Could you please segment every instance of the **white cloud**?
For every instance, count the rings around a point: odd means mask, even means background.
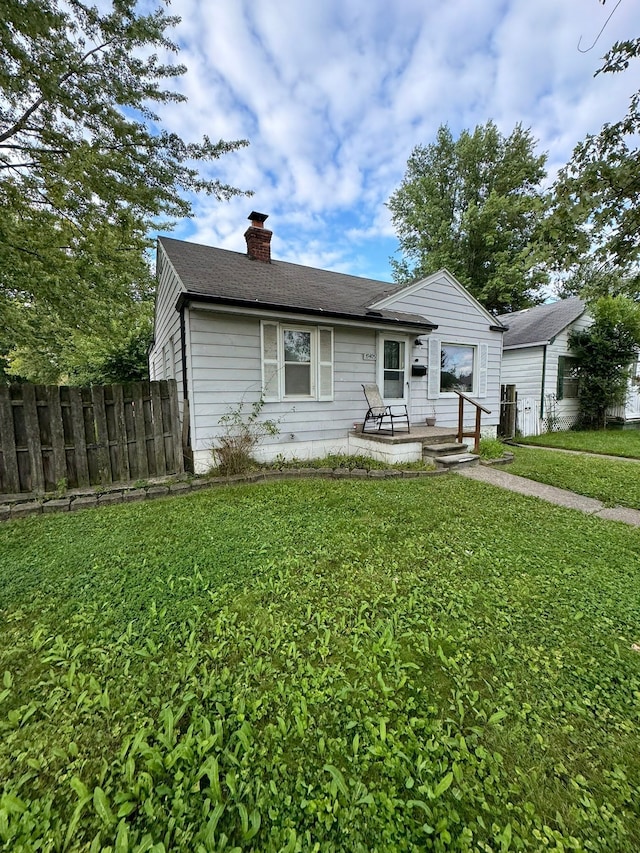
[[[454,134],[493,118],[505,134],[519,122],[532,130],[553,171],[566,162],[578,140],[624,113],[635,81],[633,68],[624,74],[593,76],[602,55],[614,40],[635,36],[640,28],[640,8],[630,2],[621,3],[595,48],[586,54],[576,50],[579,38],[588,47],[613,7],[590,0],[536,0],[535,4],[511,0],[452,0],[447,4],[425,3],[421,0],[325,0],[311,5],[285,0],[270,4],[243,0],[174,0],[171,11],[183,18],[175,33],[182,49],[179,58],[190,69],[179,85],[189,99],[188,104],[168,105],[163,111],[164,123],[187,138],[249,138],[251,146],[204,168],[232,185],[255,190],[255,197],[219,204],[210,200],[197,200],[195,220],[177,231],[192,239],[243,251],[246,216],[253,207],[272,215],[274,257],[388,278],[388,256],[393,250],[392,230],[385,202],[401,180],[412,147],[432,142],[439,124],[448,123]]]

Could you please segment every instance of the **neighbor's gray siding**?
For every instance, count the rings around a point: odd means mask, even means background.
[[[261,378],[260,318],[218,313],[192,307],[189,314],[189,332],[191,344],[191,411],[194,451],[203,451],[211,447],[221,430],[218,420],[241,402],[246,403],[246,409],[261,396]],[[373,330],[358,330],[334,325],[334,401],[286,401],[265,403],[261,416],[279,421],[279,435],[264,438],[262,445],[323,440],[343,439],[355,422],[363,420],[366,408],[361,383],[375,382],[376,363],[363,360],[361,353],[375,351],[377,333]],[[324,321],[321,326],[332,326]]]
[[[502,365],[502,385],[515,385],[519,397],[528,398],[533,398],[539,401],[541,394],[543,359],[544,346],[537,346],[504,351]],[[546,388],[550,387],[547,379]]]
[[[496,426],[499,422],[500,394],[500,377],[502,346],[502,332],[492,332],[489,327],[493,322],[466,293],[463,288],[454,286],[447,278],[443,277],[427,283],[424,287],[394,301],[393,309],[404,312],[419,314],[433,320],[439,327],[430,334],[443,343],[455,343],[472,345],[487,344],[488,350],[486,397],[473,396],[476,400],[491,411],[490,415],[482,414],[482,426]],[[427,379],[413,378],[411,385],[412,422],[424,422],[424,418],[431,414],[432,402],[436,412],[438,426],[457,426],[458,408],[458,395],[442,395],[432,401],[427,396]],[[428,361],[428,336],[421,336],[423,347],[412,347],[411,360],[412,364],[417,359],[426,365]],[[475,410],[468,404],[465,408],[465,422],[472,423],[475,417]]]
[[[558,360],[560,356],[570,356],[569,341],[570,332],[588,328],[592,321],[588,315],[584,314],[568,327],[558,334],[555,339],[546,346],[546,362],[544,358],[545,345],[516,348],[503,353],[502,374],[502,383],[515,385],[519,400],[528,399],[534,401],[539,412],[542,401],[543,419],[549,414],[550,403],[557,393],[558,369]],[[570,398],[556,401],[555,406],[555,413],[558,419],[566,419],[566,423],[559,422],[559,426],[566,426],[578,413],[578,398]],[[544,372],[544,390],[542,386],[543,361],[545,365]]]
[[[180,330],[180,316],[175,307],[178,297],[184,289],[174,269],[161,246],[159,246],[157,260],[158,273],[154,325],[154,341],[149,356],[150,378],[157,380],[175,378],[178,384],[178,397],[180,410],[182,414],[183,388],[183,378]]]
[[[588,315],[584,314],[555,337],[553,342],[549,344],[547,352],[547,366],[545,386],[545,395],[555,395],[557,390],[558,370],[558,357],[572,354],[569,348],[569,336],[572,331],[581,331],[587,328],[593,322]],[[575,419],[578,413],[578,398],[571,398],[557,401],[556,406],[556,414],[558,418]],[[560,422],[559,426],[567,426],[568,423]],[[545,404],[545,416],[548,408]]]

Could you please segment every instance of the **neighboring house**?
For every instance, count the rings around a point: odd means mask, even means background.
[[[571,331],[586,329],[591,322],[584,303],[578,297],[544,304],[498,317],[498,321],[509,328],[504,335],[501,380],[503,385],[515,385],[518,397],[517,428],[522,435],[534,435],[554,429],[570,428],[575,422],[578,414],[577,381],[572,372],[572,361],[568,340]]]
[[[176,378],[197,472],[211,465],[211,448],[221,433],[220,418],[239,405],[264,399],[263,417],[279,421],[279,435],[265,437],[258,450],[263,460],[281,456],[312,458],[331,452],[363,452],[362,444],[374,445],[354,433],[354,424],[361,423],[367,410],[361,384],[377,382],[387,404],[406,403],[412,424],[425,424],[425,418],[435,412],[438,426],[457,427],[458,398],[453,389],[462,390],[492,412],[483,416],[483,433],[495,436],[499,418],[500,378],[503,327],[445,270],[406,287],[270,259],[271,232],[264,227],[265,215],[253,212],[246,233],[247,255],[168,238],[158,239],[155,332],[150,354],[151,378]],[[476,409],[468,406],[465,425],[472,426]]]
[[[574,297],[499,316],[498,321],[508,327],[503,340],[502,385],[515,385],[518,397],[517,408],[517,430],[524,435],[533,435],[556,429],[567,429],[575,424],[578,413],[578,383],[572,370],[573,360],[569,345],[570,332],[585,330],[592,322],[583,300]],[[608,412],[608,422],[624,425],[640,424],[640,360],[631,365],[626,405]]]
[[[638,353],[634,362],[630,367],[629,383],[626,402],[624,406],[619,407],[609,410],[608,415],[608,424],[612,426],[620,426],[624,428],[640,428],[640,353]]]

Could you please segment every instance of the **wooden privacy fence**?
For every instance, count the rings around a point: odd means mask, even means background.
[[[21,385],[0,386],[0,492],[6,494],[29,492],[42,493],[63,487],[70,488],[137,480],[184,472],[176,383],[171,380],[84,388],[59,386]]]

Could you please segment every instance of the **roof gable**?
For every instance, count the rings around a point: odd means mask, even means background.
[[[350,316],[360,321],[403,323],[427,329],[436,325],[423,316],[376,308],[373,304],[391,290],[397,290],[398,286],[385,282],[274,260],[268,263],[251,259],[245,254],[161,236],[159,243],[176,272],[189,299],[257,307],[274,307],[293,312],[299,311],[330,316]]]
[[[499,319],[493,316],[449,271],[444,268],[406,286],[401,286],[392,293],[386,295],[371,307],[382,307],[387,308],[405,297],[410,296],[422,289],[427,288],[438,282],[444,281],[464,298],[493,326],[500,325]]]
[[[540,305],[509,314],[502,315],[497,319],[509,328],[504,334],[503,345],[505,349],[519,347],[548,344],[560,333],[585,313],[586,308],[585,304],[580,298],[573,298]]]

